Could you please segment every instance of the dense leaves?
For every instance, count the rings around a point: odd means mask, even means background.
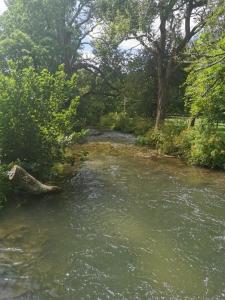
[[[224,122],[225,114],[225,84],[224,86],[225,71],[225,4],[214,12],[213,18],[210,18],[204,33],[201,36],[196,42],[192,51],[193,58],[194,60],[190,67],[190,71],[188,76],[186,93],[187,99],[187,105],[190,109],[191,113],[193,116],[197,114],[201,115],[213,124],[223,120]]]
[[[168,112],[168,106],[171,96],[171,83],[182,61],[183,53],[191,39],[201,30],[204,25],[204,21],[211,10],[215,6],[207,5],[207,1],[178,1],[180,0],[166,1],[162,0],[158,1],[153,0],[149,1],[144,0],[120,1],[115,0],[111,1],[104,0],[100,1],[108,13],[104,13],[104,19],[106,24],[104,34],[100,37],[105,43],[105,34],[109,37],[114,36],[113,41],[118,43],[124,40],[129,41],[129,40],[138,41],[140,45],[148,55],[154,58],[156,67],[155,77],[157,84],[157,105],[155,113],[156,119],[156,129],[162,124]]]
[[[94,0],[41,0],[40,1],[34,0],[15,0],[9,2],[7,11],[0,17],[0,34],[1,38],[0,49],[0,55],[5,64],[7,64],[8,59],[18,60],[24,59],[24,56],[29,59],[29,64],[36,68],[41,68],[45,67],[52,71],[56,71],[59,64],[65,64],[65,69],[67,73],[71,74],[81,57],[79,51],[81,51],[85,42],[85,38],[93,29],[93,25],[91,21],[93,17],[94,9]]]
[[[31,67],[19,70],[12,64],[8,75],[0,74],[0,131],[1,159],[5,162],[9,162],[17,160],[32,162],[37,162],[42,165],[51,165],[52,161],[60,157],[60,150],[59,143],[65,136],[73,133],[77,104],[79,99],[76,95],[76,74],[69,80],[66,79],[66,75],[62,67],[54,74],[49,73],[45,68],[39,74]]]

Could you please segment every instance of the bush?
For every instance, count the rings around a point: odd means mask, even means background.
[[[194,135],[193,139],[191,142],[191,148],[189,153],[188,160],[191,164],[207,167],[212,168],[216,168],[225,169],[225,143],[224,138],[219,135],[218,133],[214,132],[200,131],[196,131]]]
[[[123,131],[121,132],[130,133],[133,131],[132,117],[131,119],[126,113],[109,113],[109,114],[102,117],[101,117],[99,126],[100,126],[101,129],[114,130]]]
[[[179,133],[179,135],[175,136],[174,141],[175,146],[176,144],[176,155],[185,159],[188,159],[190,152],[192,141],[194,137],[196,131],[189,128],[186,128]]]
[[[160,131],[156,131],[153,129],[149,129],[145,134],[144,136],[138,136],[137,141],[138,144],[143,145],[147,145],[153,148],[155,148],[157,149],[158,142],[160,139]]]
[[[152,124],[150,120],[146,118],[138,117],[131,118],[127,113],[122,112],[120,113],[109,113],[109,114],[102,117],[101,117],[99,126],[101,129],[116,130],[126,133],[134,133],[135,135],[139,135],[143,134],[150,128]]]
[[[26,68],[22,70],[18,70],[15,65],[11,65],[8,75],[0,74],[0,130],[1,160],[6,163],[18,160],[25,163],[30,164],[34,163],[41,168],[42,167],[50,166],[54,160],[59,159],[62,155],[62,148],[59,142],[65,135],[68,136],[73,132],[73,127],[76,122],[75,118],[77,105],[79,100],[76,96],[76,78],[75,74],[70,80],[66,80],[66,75],[62,67],[54,74],[45,69],[38,73],[32,68]]]
[[[181,157],[188,161],[191,164],[200,166],[204,167],[225,169],[225,142],[224,137],[217,132],[213,129],[208,127],[201,124],[194,129],[185,128],[185,124],[180,123],[176,124],[173,122],[168,122],[159,130],[150,129],[144,136],[138,136],[138,143],[142,145],[147,145],[157,150],[161,153],[165,154],[169,154]]]
[[[140,135],[144,135],[151,127],[152,129],[153,124],[152,120],[147,118],[139,117],[138,116],[133,118],[133,131],[135,135],[139,136]]]
[[[129,117],[126,113],[118,113],[117,116],[115,125],[114,129],[120,131],[124,133],[132,133],[134,131],[133,124],[133,119]]]
[[[110,113],[106,115],[101,117],[100,120],[99,127],[104,130],[114,130],[117,122],[118,114],[116,113],[110,112],[112,113]]]
[[[177,138],[181,133],[184,129],[186,125],[184,122],[180,122],[169,120],[171,121],[166,122],[165,125],[158,130],[152,129],[148,130],[146,134],[142,137],[138,137],[138,143],[145,145],[148,145],[156,149],[161,153],[166,154],[176,154],[180,151],[179,147],[177,143]]]

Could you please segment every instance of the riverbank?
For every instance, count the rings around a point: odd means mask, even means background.
[[[188,165],[183,159],[174,155],[169,155],[163,154],[158,151],[147,146],[137,144],[137,138],[132,134],[128,134],[116,131],[107,131],[91,130],[90,133],[81,144],[76,144],[70,147],[68,151],[69,155],[73,157],[83,157],[85,153],[84,161],[97,154],[106,155],[118,156],[140,159],[152,168],[157,169],[161,172],[169,172],[172,176],[177,175],[185,181],[188,177],[191,182],[202,183],[211,185],[212,184],[225,189],[225,180],[224,171]],[[72,171],[75,173],[77,169],[68,165],[68,173]],[[82,161],[77,165],[82,166]]]
[[[110,114],[102,117],[99,124],[99,128],[106,129],[118,130],[125,133],[133,133],[137,138],[137,143],[141,145],[146,145],[162,154],[172,155],[181,158],[191,165],[199,166],[208,168],[225,170],[225,149],[224,132],[220,130],[221,124],[212,124],[203,119],[198,120],[194,126],[190,126],[190,121],[186,118],[167,118],[163,124],[157,129],[154,126],[152,120],[145,118],[137,117],[131,117],[125,113],[110,113]]]

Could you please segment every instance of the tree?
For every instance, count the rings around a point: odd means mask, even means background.
[[[154,58],[156,62],[157,78],[157,106],[155,127],[158,128],[165,118],[169,100],[169,93],[171,78],[174,78],[174,74],[183,62],[182,55],[186,47],[193,37],[201,31],[205,23],[205,19],[212,7],[207,7],[207,1],[205,0],[150,0],[126,0],[122,1],[116,0],[112,1],[102,0],[101,4],[105,13],[103,19],[106,25],[107,29],[111,27],[111,32],[114,31],[117,38],[123,40],[136,39],[150,56]],[[122,26],[121,23],[126,24],[126,26]],[[122,14],[122,18],[117,16]],[[111,10],[115,13],[110,14]],[[211,4],[213,7],[214,1]],[[106,8],[108,5],[108,11]]]
[[[81,59],[81,52],[85,44],[88,35],[96,25],[92,23],[94,11],[94,0],[38,0],[11,0],[6,2],[8,9],[0,18],[0,31],[1,43],[0,47],[1,57],[6,63],[10,59],[16,60],[26,56],[26,63],[29,56],[30,60],[28,64],[32,64],[36,69],[45,67],[54,72],[60,64],[64,64],[66,73],[71,75],[77,62]]]
[[[189,68],[189,73],[186,84],[187,84],[186,95],[186,103],[190,110],[192,117],[192,126],[194,124],[196,117],[200,115],[206,119],[207,119],[208,124],[214,124],[225,119],[225,86],[224,86],[225,70],[225,3],[221,2],[214,14],[207,22],[205,29],[201,36],[193,45],[190,51],[191,51],[192,63]]]

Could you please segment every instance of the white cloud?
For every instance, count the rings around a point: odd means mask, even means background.
[[[6,9],[7,8],[3,0],[0,0],[0,14],[2,14]]]
[[[135,39],[131,39],[123,41],[120,45],[120,48],[124,50],[130,50],[134,49],[138,50],[142,48],[142,47],[139,42]]]
[[[137,50],[142,49],[142,47],[138,41],[134,38],[132,39],[126,40],[122,42],[119,46],[119,48],[126,51]],[[91,33],[89,37],[90,41],[97,39],[101,36],[103,29],[102,25],[97,25]]]

